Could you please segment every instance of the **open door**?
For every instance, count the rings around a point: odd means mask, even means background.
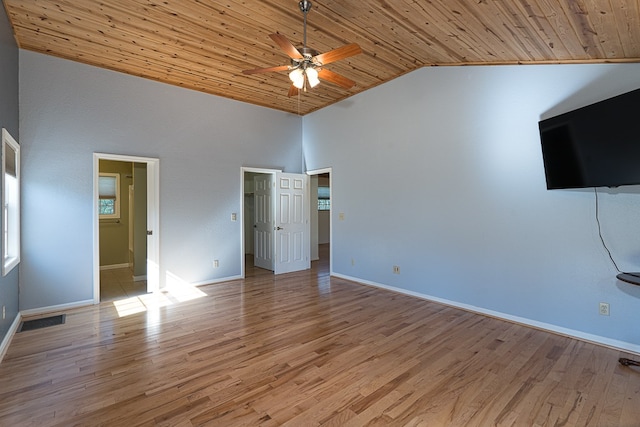
[[[276,173],[276,188],[275,240],[275,255],[276,253],[274,272],[278,274],[308,269],[310,268],[310,235],[309,188],[309,177],[304,174]]]
[[[255,218],[253,227],[254,239],[254,266],[273,271],[274,269],[273,247],[274,243],[273,236],[274,232],[273,219],[273,175],[269,174],[259,174],[254,177],[254,211]]]
[[[241,172],[242,185],[241,200],[250,194],[253,205],[248,210],[243,201],[242,223],[245,224],[245,216],[252,212],[252,217],[248,224],[244,225],[241,240],[242,247],[249,243],[254,250],[254,266],[272,271],[277,274],[309,269],[311,265],[310,258],[310,218],[309,195],[309,177],[305,174],[283,173],[279,170],[242,167]],[[245,249],[241,253],[242,270],[244,274]],[[253,243],[245,239],[247,233],[253,233]],[[246,176],[247,172],[253,176]]]
[[[160,259],[159,227],[159,159],[151,159],[141,158],[142,162],[147,164],[147,258],[146,262],[147,266],[147,293],[156,292],[160,290]]]

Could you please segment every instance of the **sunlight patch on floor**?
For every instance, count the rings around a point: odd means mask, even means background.
[[[113,304],[116,309],[118,313],[119,317],[123,317],[134,314],[146,311],[146,307],[138,297],[131,297],[125,299],[114,301]]]
[[[186,282],[176,275],[170,272],[167,272],[166,279],[166,287],[162,290],[168,294],[179,302],[183,302],[207,296],[207,294],[201,291],[196,287]]]
[[[156,312],[161,308],[175,304],[207,296],[207,294],[201,291],[196,287],[183,280],[174,274],[167,272],[167,277],[166,286],[161,291],[114,301],[113,304],[118,313],[119,317],[123,317],[138,313],[145,312],[151,313]]]

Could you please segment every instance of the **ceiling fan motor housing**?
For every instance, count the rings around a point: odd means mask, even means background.
[[[305,47],[305,48],[298,49],[303,57],[302,59],[291,59],[291,69],[300,68],[304,69],[311,68],[321,67],[323,65],[314,58],[318,55],[317,51],[313,49]]]

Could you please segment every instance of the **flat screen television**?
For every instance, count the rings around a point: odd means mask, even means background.
[[[547,189],[558,189],[600,187],[613,187],[640,184],[640,89],[633,91],[580,108],[539,122],[539,127],[547,187]]]

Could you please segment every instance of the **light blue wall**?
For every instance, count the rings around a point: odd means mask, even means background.
[[[93,299],[92,270],[92,153],[97,152],[160,158],[160,238],[161,284],[168,273],[191,284],[239,275],[241,271],[241,221],[231,222],[231,212],[241,213],[241,166],[282,168],[289,172],[301,172],[302,160],[300,138],[302,120],[297,116],[208,95],[44,55],[20,50],[20,101],[23,180],[23,264],[21,274],[20,309],[38,308]],[[212,259],[220,260],[220,267],[213,270]]]
[[[303,118],[33,53],[20,51],[21,138],[23,153],[23,248],[21,308],[27,309],[92,299],[92,155],[94,151],[161,158],[161,277],[171,272],[187,282],[201,282],[240,274],[240,222],[230,222],[230,213],[241,211],[240,166],[277,167],[300,173],[302,153],[308,170],[332,167],[333,269],[339,274],[538,324],[640,349],[640,329],[633,327],[640,315],[640,288],[619,282],[596,233],[593,192],[586,190],[546,191],[537,127],[541,115],[545,117],[640,87],[640,65],[608,65],[424,68]],[[627,187],[601,194],[601,216],[604,234],[622,270],[640,270],[640,188]],[[611,317],[599,316],[597,308],[600,301],[611,303]],[[401,275],[392,275],[392,265],[400,265]],[[220,259],[220,269],[211,269],[213,259]]]
[[[547,117],[640,87],[640,64],[620,65],[461,67],[425,68],[303,117],[303,149],[308,170],[332,167],[333,269],[338,274],[443,300],[562,331],[567,331],[640,350],[640,293],[640,287],[616,281],[616,272],[600,242],[596,228],[593,190],[546,190],[537,124],[541,116]],[[604,236],[622,270],[640,271],[640,187],[627,187],[614,191],[602,190],[600,212]],[[610,302],[611,317],[598,315],[598,302]],[[393,264],[401,267],[399,276],[392,273]]]
[[[4,127],[8,130],[16,141],[20,142],[18,131],[18,49],[4,8],[0,6],[0,128]],[[1,343],[18,313],[18,299],[19,289],[18,284],[19,268],[15,268],[5,277],[0,276],[0,314],[3,304],[6,308],[6,316],[4,320],[0,317],[0,341]]]

